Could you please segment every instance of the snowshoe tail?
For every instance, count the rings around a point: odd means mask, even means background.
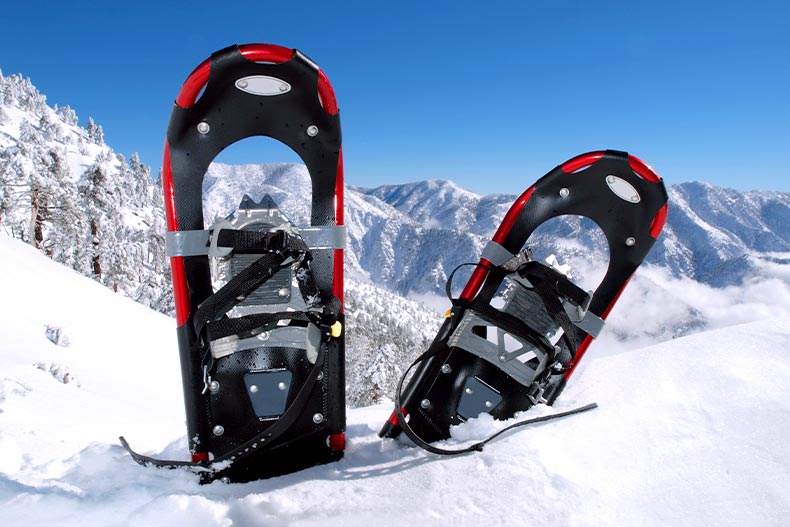
[[[169,467],[191,466],[204,480],[246,481],[269,477],[340,459],[344,450],[345,398],[343,287],[343,170],[339,114],[332,86],[317,65],[297,50],[266,44],[248,44],[219,50],[195,69],[185,82],[175,102],[167,134],[164,156],[163,181],[168,230],[167,247],[171,261],[188,438],[192,462],[158,461],[134,453],[134,459],[142,464]],[[286,144],[302,158],[310,174],[312,190],[310,225],[297,229],[279,210],[270,195],[255,199],[244,195],[235,214],[210,226],[204,224],[202,182],[212,160],[226,147],[250,136],[267,136]]]
[[[419,445],[448,438],[450,427],[485,412],[504,420],[539,403],[553,404],[594,338],[598,336],[612,307],[662,231],[667,213],[667,192],[660,177],[639,159],[624,152],[602,151],[583,154],[551,170],[517,199],[484,251],[460,297],[456,299],[431,347],[411,365],[416,371],[404,388],[403,378],[396,394],[396,409],[379,434],[383,437],[395,437],[403,431]],[[585,291],[553,267],[534,261],[528,243],[532,232],[547,220],[564,215],[586,216],[598,225],[608,241],[610,260],[603,279],[594,291]],[[491,301],[504,286],[503,307],[493,307]]]

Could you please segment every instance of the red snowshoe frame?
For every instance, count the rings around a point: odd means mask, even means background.
[[[339,113],[334,91],[320,67],[297,50],[269,44],[251,44],[229,47],[213,54],[189,75],[175,101],[164,150],[163,182],[179,344],[191,462],[158,461],[135,454],[137,462],[169,467],[190,466],[203,474],[203,481],[218,478],[241,481],[273,476],[342,458],[345,440],[345,335],[342,309],[343,291],[343,241],[304,250],[305,243],[283,234],[258,238],[259,248],[243,247],[244,253],[268,252],[281,269],[287,267],[289,257],[297,254],[309,263],[309,272],[321,297],[339,299],[331,321],[315,324],[321,331],[318,359],[311,365],[305,350],[272,346],[239,352],[227,357],[207,359],[208,345],[204,322],[196,314],[213,300],[207,240],[220,234],[205,230],[202,200],[202,182],[212,160],[227,146],[252,136],[267,136],[286,144],[302,158],[313,182],[310,229],[336,241],[343,226],[343,165]],[[254,374],[285,391],[286,382],[277,382],[279,372],[288,372],[287,397],[279,415],[262,417],[250,392],[265,392],[266,386],[245,386],[242,377]],[[284,320],[290,328],[296,319],[284,313],[274,313],[281,319],[267,322],[276,332]],[[226,309],[211,316],[208,324],[221,317],[227,321]],[[273,371],[270,382],[260,376]]]
[[[396,397],[400,402],[379,435],[394,438],[405,428],[408,436],[421,445],[449,437],[449,427],[481,412],[489,412],[496,418],[505,419],[540,402],[551,405],[559,395],[632,276],[660,234],[667,216],[667,194],[661,178],[646,164],[634,156],[615,151],[595,151],[578,156],[555,168],[523,193],[508,211],[429,350],[414,362],[417,368],[407,386]],[[523,250],[535,229],[547,220],[561,215],[575,215],[590,218],[601,228],[609,244],[610,258],[606,274],[594,292],[584,292],[554,270],[535,262]],[[525,349],[546,350],[530,362],[535,372],[534,379],[524,375],[524,367],[514,363],[517,353],[507,353],[502,343],[504,332],[519,338]],[[514,286],[522,304],[500,312],[489,304],[507,277],[515,277],[527,286]],[[556,331],[559,327],[571,338],[561,338],[554,347],[544,336],[546,327]],[[491,331],[499,332],[499,345],[484,343]],[[567,315],[576,313],[582,319],[569,321]]]

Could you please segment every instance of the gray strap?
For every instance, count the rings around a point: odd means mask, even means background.
[[[299,233],[310,249],[346,249],[346,227],[342,225],[340,226],[317,226],[298,229]]]
[[[210,239],[210,231],[206,230],[194,230],[192,231],[167,231],[165,235],[166,247],[166,255],[170,257],[179,256],[192,256],[207,255],[209,251]]]
[[[489,261],[495,266],[500,266],[514,257],[514,255],[498,243],[491,240],[482,251],[481,257]]]
[[[315,363],[320,345],[321,332],[318,327],[311,323],[307,327],[291,326],[279,327],[252,337],[242,338],[234,335],[214,340],[210,345],[211,354],[216,360],[240,351],[265,347],[282,347],[302,349],[306,350],[308,360],[311,364]]]
[[[597,339],[605,324],[605,321],[588,310],[582,314],[579,311],[579,307],[571,304],[567,302],[563,302],[563,306],[572,323],[590,335]]]
[[[190,231],[167,231],[165,236],[167,257],[179,256],[200,256],[209,254],[211,231],[207,230],[194,230]],[[346,249],[346,226],[315,226],[301,229],[298,231],[310,249]]]

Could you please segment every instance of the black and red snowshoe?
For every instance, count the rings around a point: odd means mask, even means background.
[[[384,437],[395,437],[403,431],[417,444],[435,453],[446,454],[480,450],[487,440],[457,451],[440,448],[429,444],[450,437],[450,427],[485,412],[504,420],[539,403],[554,403],[595,337],[599,335],[607,316],[638,266],[642,263],[663,228],[667,213],[667,194],[661,178],[638,158],[616,150],[583,154],[551,170],[517,199],[484,251],[460,297],[453,300],[453,306],[432,345],[411,365],[416,371],[404,388],[402,378],[396,396],[396,409],[379,434]],[[533,260],[529,244],[531,234],[545,221],[564,215],[588,217],[603,231],[609,248],[609,264],[597,289],[585,291],[556,269]],[[495,308],[491,302],[504,290],[500,297]],[[595,405],[588,405],[575,411],[587,410]]]
[[[339,114],[332,86],[317,65],[297,50],[266,44],[232,46],[213,54],[187,78],[176,100],[168,129],[164,157],[163,181],[168,230],[167,247],[172,267],[178,335],[191,461],[161,461],[131,452],[137,462],[165,467],[188,467],[202,474],[202,480],[245,481],[282,474],[342,458],[344,449],[345,397],[343,290],[343,171]],[[267,136],[286,144],[302,158],[310,174],[312,194],[309,226],[293,226],[269,196],[239,196],[240,206],[228,219],[205,225],[201,184],[212,160],[227,146],[252,136]]]

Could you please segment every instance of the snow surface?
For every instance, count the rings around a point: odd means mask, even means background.
[[[784,525],[790,517],[790,456],[785,442],[790,433],[790,319],[766,320],[708,332],[613,356],[596,357],[594,346],[555,408],[537,407],[527,415],[548,413],[595,401],[601,405],[596,411],[514,432],[489,445],[483,453],[448,459],[434,456],[400,441],[378,439],[376,432],[391,411],[389,403],[349,411],[347,457],[340,462],[265,481],[244,484],[199,486],[189,473],[137,467],[116,442],[122,432],[139,450],[171,457],[186,455],[180,381],[173,322],[51,261],[24,244],[0,234],[0,289],[5,297],[0,310],[0,501],[4,525],[147,525],[190,526],[415,524],[420,525],[636,525],[643,526]],[[456,429],[450,444],[462,444],[506,425],[483,416]],[[47,326],[61,327],[61,346],[46,338]],[[70,382],[62,383],[64,369],[68,370]]]

